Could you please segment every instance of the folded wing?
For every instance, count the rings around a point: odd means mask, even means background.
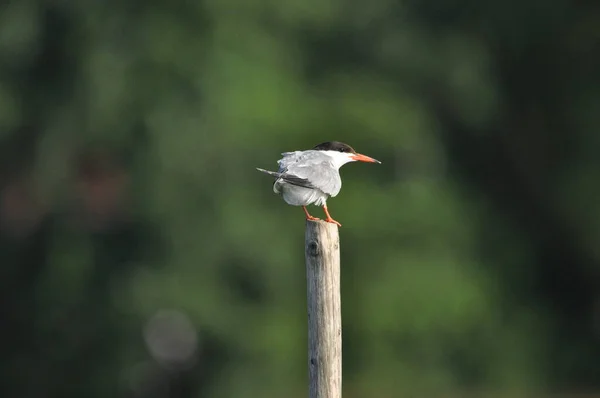
[[[283,180],[292,184],[304,186],[308,188],[319,189],[324,193],[332,197],[337,195],[341,189],[341,179],[339,175],[339,171],[333,165],[329,157],[317,151],[308,150],[310,151],[283,152],[283,158],[278,161],[279,167],[279,172],[282,176]]]

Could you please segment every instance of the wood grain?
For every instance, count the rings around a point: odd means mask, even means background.
[[[311,221],[307,220],[305,236],[305,250],[307,286],[308,330],[309,398],[341,398],[342,368],[342,343],[341,315],[340,276],[340,251],[338,227],[334,224],[321,221]]]

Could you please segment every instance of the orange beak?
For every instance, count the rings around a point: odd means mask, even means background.
[[[351,156],[352,159],[357,161],[373,163],[381,163],[381,162],[375,159],[365,155],[357,153]]]

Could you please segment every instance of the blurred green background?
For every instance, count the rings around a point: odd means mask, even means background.
[[[307,395],[306,285],[304,263],[304,217],[302,209],[288,206],[272,192],[272,181],[254,168],[274,169],[282,151],[310,148],[323,141],[340,140],[381,161],[382,165],[352,164],[342,168],[342,194],[328,202],[332,216],[341,222],[344,391],[346,397],[500,396],[541,396],[552,393],[588,393],[600,390],[600,56],[600,8],[595,1],[350,0],[104,1],[22,0],[3,2],[0,14],[0,317],[1,330],[0,395],[4,397],[302,397]]]

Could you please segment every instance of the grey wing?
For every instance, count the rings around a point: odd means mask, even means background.
[[[275,185],[280,179],[290,184],[295,185],[302,187],[314,189],[317,188],[311,184],[309,180],[287,173],[275,172],[259,168],[256,168],[257,170],[276,178]]]
[[[293,152],[286,152],[282,153],[282,158],[277,162],[279,166],[279,172],[281,173],[286,171],[289,166],[299,161],[303,160],[304,156],[303,157],[304,152],[300,151]]]
[[[331,163],[329,158],[315,151],[306,151],[302,152],[290,152],[282,154],[284,157],[279,161],[280,171],[288,175],[292,175],[309,182],[311,186],[320,190],[326,194],[333,197],[337,195],[341,189],[341,179],[338,171]]]

